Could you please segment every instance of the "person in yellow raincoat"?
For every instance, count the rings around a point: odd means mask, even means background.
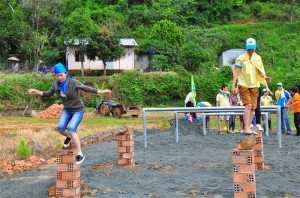
[[[238,57],[235,62],[235,66],[233,72],[232,89],[232,93],[237,94],[239,91],[242,101],[245,108],[243,115],[244,125],[244,134],[256,134],[256,132],[250,129],[250,125],[254,114],[254,112],[257,106],[257,96],[258,98],[260,83],[267,87],[267,81],[271,79],[266,75],[264,67],[262,61],[261,57],[255,52],[257,46],[255,39],[251,38],[247,38],[245,46],[246,52]]]

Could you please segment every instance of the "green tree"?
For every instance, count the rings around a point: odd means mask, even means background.
[[[178,60],[179,64],[183,65],[184,68],[188,71],[194,72],[199,70],[200,65],[208,61],[209,59],[209,54],[202,48],[198,45],[194,43],[189,42],[189,43],[184,44],[180,49],[178,53]]]
[[[120,44],[119,39],[115,38],[112,34],[111,31],[104,26],[104,27],[101,28],[100,32],[93,34],[93,35],[89,41],[87,48],[86,53],[89,59],[95,60],[97,58],[103,61],[104,67],[103,75],[106,76],[106,66],[107,62],[112,61],[114,61],[118,59],[124,55],[124,49]]]
[[[84,8],[78,8],[72,12],[67,18],[65,24],[64,35],[64,39],[67,45],[70,46],[74,47],[76,44],[76,47],[79,53],[79,56],[81,64],[81,76],[84,76],[84,64],[83,66],[84,58],[84,54],[86,53],[87,49],[87,45],[90,41],[93,34],[97,31],[98,27],[91,18],[90,13],[90,11]]]

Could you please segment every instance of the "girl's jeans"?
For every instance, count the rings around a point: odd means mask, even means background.
[[[75,111],[75,112],[64,109],[62,111],[58,125],[58,131],[61,133],[66,131],[66,130],[70,132],[75,133],[76,132],[79,125],[83,117],[84,111]]]

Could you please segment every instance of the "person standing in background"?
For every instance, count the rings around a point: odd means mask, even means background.
[[[288,109],[284,108],[286,104],[289,100],[291,97],[290,93],[286,90],[284,90],[282,82],[278,82],[280,83],[277,83],[277,92],[276,90],[275,95],[276,101],[277,99],[276,105],[281,107],[281,129],[283,134],[291,134],[291,128],[290,123],[288,117]]]

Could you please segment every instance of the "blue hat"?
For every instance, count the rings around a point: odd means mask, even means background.
[[[255,50],[256,48],[256,40],[252,38],[248,38],[246,41],[245,48],[247,50]]]
[[[277,83],[277,86],[283,86],[283,84],[284,83],[281,82]]]
[[[59,63],[55,65],[54,64],[54,69],[53,69],[55,74],[64,73],[67,71],[65,66],[63,64]]]

